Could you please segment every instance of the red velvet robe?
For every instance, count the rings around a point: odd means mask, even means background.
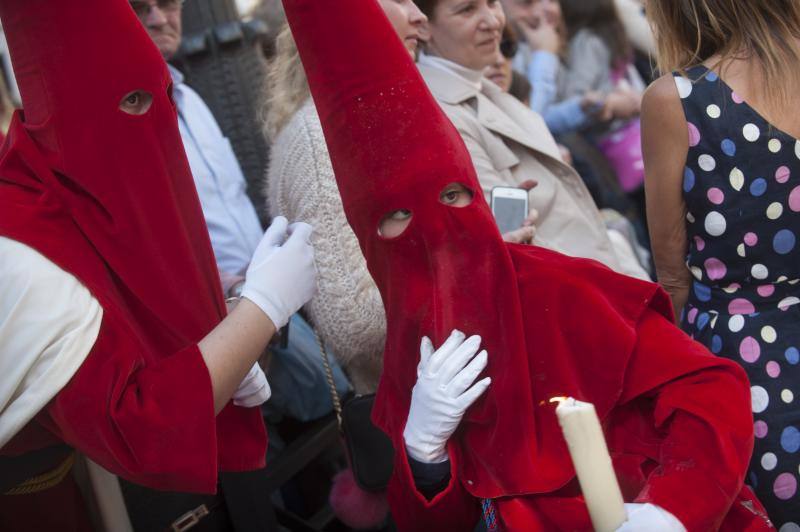
[[[636,340],[626,365],[620,388],[607,391],[616,397],[612,408],[602,421],[612,459],[626,502],[653,503],[671,512],[691,531],[725,530],[730,531],[770,530],[764,509],[742,480],[752,451],[753,430],[748,379],[741,368],[733,362],[714,356],[673,325],[670,310],[661,293],[654,303],[622,316],[616,310],[627,306],[614,291],[601,289],[627,280],[587,261],[554,261],[556,268],[545,264],[558,255],[540,249],[511,246],[512,254],[520,257],[520,291],[534,300],[548,297],[548,291],[557,292],[566,334],[586,335],[586,377],[590,379],[602,372],[602,361],[592,361],[591,343],[603,344],[606,329],[594,330],[592,322],[570,323],[569,311],[580,304],[603,324],[603,314],[615,314],[632,325]],[[393,516],[400,530],[470,531],[481,517],[480,500],[470,493],[470,480],[461,473],[459,455],[454,440],[451,446],[451,480],[446,489],[429,502],[416,490],[405,453],[398,453],[389,493]],[[516,531],[593,530],[576,478],[571,474],[566,484],[557,489],[534,494],[500,497],[494,501],[502,529]],[[554,405],[540,401],[536,404],[544,416],[553,416]],[[540,257],[535,269],[524,267],[533,255]],[[499,449],[512,434],[502,434],[496,444]],[[533,371],[529,379],[540,383],[544,376]],[[547,379],[547,389],[559,389],[559,384]],[[592,276],[600,283],[594,288],[588,284]]]

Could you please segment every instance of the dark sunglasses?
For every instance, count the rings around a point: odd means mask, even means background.
[[[502,39],[499,46],[501,54],[508,59],[513,59],[516,54],[518,50],[518,44],[516,40],[508,39]]]
[[[165,13],[176,12],[184,2],[183,0],[131,0],[128,2],[138,18],[144,18],[148,16],[154,7],[158,7],[158,9]]]

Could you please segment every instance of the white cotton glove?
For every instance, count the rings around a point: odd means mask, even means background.
[[[252,407],[260,405],[267,401],[271,395],[271,390],[269,384],[265,375],[258,363],[255,363],[240,384],[236,391],[232,396],[234,404],[243,407]]]
[[[265,233],[254,254],[246,273],[246,278],[241,295],[253,302],[267,315],[277,328],[283,327],[294,313],[313,296],[316,289],[316,272],[314,262],[314,252],[310,240],[312,229],[308,224],[302,223],[289,224],[285,217],[276,217]]]
[[[686,528],[682,524],[674,515],[659,506],[648,503],[647,504],[633,503],[624,504],[627,515],[627,520],[618,528],[616,532],[686,532]]]
[[[441,463],[448,459],[446,448],[447,442],[458,426],[466,410],[485,392],[492,380],[487,377],[473,385],[474,381],[487,365],[488,358],[485,350],[476,355],[481,343],[480,336],[473,336],[466,340],[464,334],[454,330],[451,335],[435,353],[429,337],[422,338],[420,350],[420,361],[417,369],[418,379],[413,389],[409,414],[403,435],[409,457],[423,463]]]

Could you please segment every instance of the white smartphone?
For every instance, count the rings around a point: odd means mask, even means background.
[[[529,208],[528,203],[529,192],[521,188],[497,186],[493,188],[491,194],[491,209],[501,233],[501,235],[520,228],[528,215]]]

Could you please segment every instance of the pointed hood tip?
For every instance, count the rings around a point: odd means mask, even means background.
[[[377,212],[375,199],[401,183],[411,188],[431,172],[446,173],[454,167],[474,172],[469,155],[460,136],[429,91],[413,60],[376,0],[283,0],[284,7],[308,80],[311,93],[321,122],[343,203],[369,219],[372,225],[381,214]]]

